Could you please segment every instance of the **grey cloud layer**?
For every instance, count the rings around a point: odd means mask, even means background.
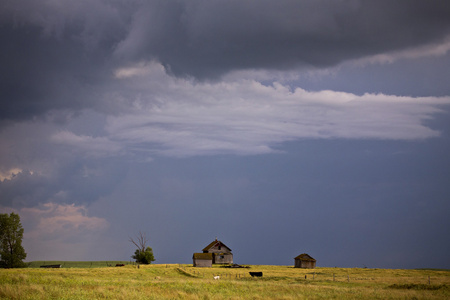
[[[450,105],[450,97],[403,97],[378,94],[367,94],[360,96],[349,93],[331,91],[309,92],[299,88],[291,91],[289,87],[276,83],[271,86],[266,86],[256,81],[248,80],[214,83],[197,83],[192,80],[178,79],[168,76],[160,64],[148,63],[116,71],[117,85],[125,94],[115,93],[117,99],[127,98],[127,91],[134,91],[135,97],[121,110],[122,114],[108,116],[105,125],[106,136],[100,137],[78,136],[70,132],[60,132],[54,135],[52,141],[76,147],[90,155],[117,155],[132,151],[140,151],[149,155],[157,154],[173,156],[185,156],[222,153],[243,154],[256,154],[273,152],[279,144],[287,141],[305,138],[337,138],[358,139],[363,138],[401,140],[425,139],[439,136],[439,132],[428,127],[424,122],[441,111],[439,105]]]
[[[232,70],[255,69],[291,70],[300,66],[328,67],[349,59],[353,59],[441,42],[450,32],[450,8],[445,2],[413,1],[171,1],[111,1],[106,3],[101,1],[51,2],[23,1],[5,1],[0,14],[0,38],[5,42],[0,45],[1,55],[0,89],[2,96],[1,119],[25,119],[42,114],[52,109],[75,109],[104,107],[111,103],[99,102],[98,95],[111,86],[111,74],[117,67],[155,59],[162,63],[171,74],[193,76],[201,79],[216,78]]]
[[[109,57],[114,46],[126,36],[127,22],[126,14],[132,14],[128,9],[124,9],[125,15],[121,14],[122,5],[118,2],[111,2],[110,6],[100,1],[69,1],[55,2],[33,1],[6,1],[2,6],[0,14],[0,37],[3,42],[0,47],[0,63],[2,67],[0,74],[0,91],[2,95],[2,110],[0,110],[0,119],[28,119],[42,114],[53,109],[81,109],[85,107],[94,107],[96,102],[96,93],[101,85],[109,78]]]
[[[225,1],[204,1],[174,2],[155,1],[146,5],[135,15],[129,35],[118,46],[115,54],[137,58],[156,58],[178,75],[192,75],[200,77],[217,76],[231,70],[246,68],[290,69],[297,66],[308,65],[320,67],[334,65],[342,61],[425,44],[442,39],[449,34],[450,24],[450,8],[443,2],[436,2],[431,5],[425,1]]]

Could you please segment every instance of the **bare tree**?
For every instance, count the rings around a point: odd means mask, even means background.
[[[144,252],[146,248],[146,245],[148,241],[144,232],[143,234],[140,230],[139,233],[136,238],[134,238],[130,237],[129,240],[131,242],[139,249],[137,250]]]
[[[137,263],[148,264],[149,264],[153,261],[155,261],[152,248],[148,246],[147,245],[148,240],[145,234],[140,231],[136,238],[129,238],[129,241],[134,244],[137,248],[135,252],[131,257],[136,260]]]

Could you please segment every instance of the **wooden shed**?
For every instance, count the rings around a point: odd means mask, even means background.
[[[193,256],[193,266],[196,267],[212,267],[213,258],[213,254],[211,253],[194,253]]]
[[[316,260],[309,255],[305,253],[303,253],[294,258],[295,262],[295,268],[305,268],[314,269],[316,266]]]

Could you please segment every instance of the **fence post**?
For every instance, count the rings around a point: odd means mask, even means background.
[[[333,272],[333,281],[335,281],[335,274]]]
[[[431,284],[430,277],[429,275],[428,277],[428,284],[430,285]]]

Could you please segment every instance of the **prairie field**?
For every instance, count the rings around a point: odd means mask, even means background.
[[[101,262],[97,268],[95,263],[84,262],[83,264],[58,263],[69,267],[50,269],[31,267],[24,269],[0,269],[0,299],[450,299],[450,270],[414,270],[392,269],[334,268],[299,269],[288,266],[276,266],[254,265],[243,268],[225,268],[217,266],[210,268],[196,268],[191,265],[167,264],[144,265],[138,266],[131,264],[122,267],[114,267],[116,262]],[[263,277],[251,277],[248,272],[263,272]],[[213,279],[218,275],[220,279]]]

